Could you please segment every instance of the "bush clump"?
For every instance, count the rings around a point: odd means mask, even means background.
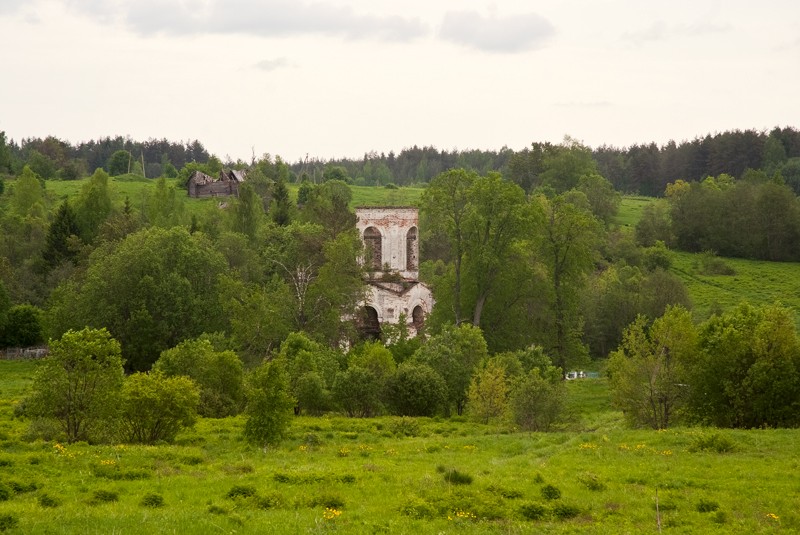
[[[159,508],[164,506],[164,498],[160,494],[154,493],[145,494],[139,504],[144,507]]]
[[[598,492],[606,489],[606,484],[595,474],[587,473],[579,478],[579,481],[589,490]]]
[[[491,485],[486,489],[491,492],[499,495],[507,499],[517,499],[523,497],[523,493],[519,490],[515,489],[509,489],[499,486],[495,485]]]
[[[256,507],[263,510],[279,508],[283,507],[284,503],[284,499],[282,495],[278,493],[271,493],[264,496],[256,496],[254,499],[254,503]]]
[[[580,513],[580,509],[576,506],[569,504],[561,503],[557,503],[553,508],[553,515],[560,520],[564,520],[571,519],[578,516]]]
[[[722,454],[731,452],[736,449],[736,443],[728,436],[722,433],[716,432],[707,435],[703,435],[695,439],[689,447],[689,452],[714,452]]]
[[[418,421],[411,417],[407,417],[403,416],[392,419],[389,425],[389,429],[392,434],[396,436],[407,437],[415,437],[419,436],[420,430],[420,425]]]
[[[47,508],[55,508],[61,505],[61,501],[57,498],[45,493],[46,494],[41,494],[38,498],[39,506]]]
[[[543,505],[538,503],[532,502],[524,504],[520,507],[520,512],[525,519],[530,520],[540,520],[544,518],[548,513],[548,509]]]
[[[541,487],[541,493],[542,497],[546,500],[558,500],[561,496],[561,491],[556,487],[550,484]]]
[[[402,504],[399,509],[401,514],[416,519],[428,519],[433,518],[436,514],[436,510],[433,506],[423,499],[418,497],[412,497],[406,501],[406,503]]]
[[[230,489],[226,495],[226,497],[230,499],[247,498],[254,497],[257,493],[256,487],[249,485],[235,485]]]
[[[444,472],[444,477],[445,481],[454,485],[467,485],[473,483],[473,477],[468,474],[459,471],[455,469],[449,469]]]
[[[2,482],[0,482],[0,502],[9,500],[10,499],[12,495],[12,491],[10,487]]]
[[[720,507],[718,503],[712,500],[701,499],[696,506],[696,510],[701,513],[713,512],[718,511]]]
[[[35,482],[22,483],[15,481],[11,481],[7,484],[15,494],[19,494],[36,491],[42,486]]]
[[[334,509],[341,509],[345,507],[345,500],[339,495],[335,493],[323,493],[314,497],[310,500],[308,505],[311,507],[321,506]]]
[[[11,529],[15,528],[18,524],[18,519],[15,515],[8,513],[2,513],[0,516],[0,532],[4,532]]]
[[[102,503],[106,503],[117,502],[119,499],[119,493],[116,491],[112,491],[100,489],[93,492],[92,497],[89,503],[93,505]]]

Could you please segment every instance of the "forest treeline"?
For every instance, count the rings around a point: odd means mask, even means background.
[[[667,184],[678,180],[699,181],[706,177],[726,174],[738,179],[749,169],[760,169],[772,175],[778,172],[795,193],[800,193],[800,131],[792,127],[776,127],[769,131],[735,130],[662,145],[643,143],[625,147],[601,146],[593,149],[586,147],[600,174],[609,180],[618,192],[662,197]],[[496,170],[528,191],[543,184],[544,160],[556,156],[562,146],[580,144],[568,138],[563,143],[535,142],[519,151],[505,147],[495,150],[443,150],[430,146],[411,146],[397,152],[367,152],[361,158],[307,159],[288,164],[290,181],[301,181],[304,177],[315,183],[328,178],[342,179],[356,185],[385,185],[391,183],[401,186],[429,183],[434,177],[449,169],[462,168],[484,174]],[[18,143],[8,139],[0,132],[0,173],[19,174],[27,164],[41,177],[71,179],[87,175],[99,167],[114,175],[111,156],[120,151],[125,153],[122,164],[129,171],[135,169],[146,177],[172,176],[171,169],[180,169],[190,162],[205,164],[213,159],[228,167],[246,167],[256,164],[255,154],[249,162],[211,155],[199,141],[175,142],[153,139],[142,142],[119,136],[72,144],[53,137],[23,139]]]

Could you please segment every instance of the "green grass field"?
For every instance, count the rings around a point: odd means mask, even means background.
[[[656,199],[649,197],[627,195],[622,198],[615,221],[619,226],[624,227],[633,228],[639,220],[645,207],[653,202]]]
[[[666,533],[790,533],[800,529],[797,444],[799,430],[717,431],[687,428],[659,432],[624,430],[620,414],[609,408],[605,380],[586,379],[569,382],[573,418],[562,432],[523,434],[510,428],[478,425],[459,419],[349,419],[341,417],[296,418],[285,442],[265,452],[241,441],[242,418],[201,419],[195,429],[179,434],[176,444],[155,446],[66,444],[25,440],[27,422],[12,418],[13,405],[21,399],[33,373],[34,362],[0,362],[0,531],[17,534],[387,533],[513,533],[658,533],[658,520]],[[721,443],[735,447],[728,454],[700,446]]]
[[[692,300],[696,317],[704,319],[716,311],[725,310],[746,300],[754,305],[772,304],[777,301],[800,312],[800,263],[784,263],[728,258],[722,260],[735,271],[734,275],[703,275],[699,266],[700,255],[690,253],[672,252],[672,270],[682,279],[688,290]]]
[[[425,188],[402,188],[392,189],[384,187],[360,186],[351,186],[353,197],[350,207],[365,206],[416,206]],[[134,207],[138,206],[144,194],[154,188],[156,181],[151,179],[145,179],[131,175],[111,178],[109,184],[113,202],[120,206],[127,196]],[[73,181],[47,181],[46,190],[53,200],[59,201],[65,198],[70,198],[78,195],[82,186],[89,178]],[[219,199],[192,199],[187,196],[185,205],[189,213],[195,213],[202,210],[207,206],[219,201]],[[185,188],[178,185],[177,180],[171,179],[166,182],[178,188],[179,192],[186,194]],[[289,184],[288,187],[291,195],[296,199],[298,184]]]

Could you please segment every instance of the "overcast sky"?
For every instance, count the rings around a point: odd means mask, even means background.
[[[198,138],[212,154],[237,159],[271,153],[293,162],[304,157],[359,157],[370,151],[385,152],[415,145],[433,145],[441,149],[520,149],[535,141],[559,142],[567,134],[591,146],[678,141],[726,130],[800,125],[800,3],[796,0],[674,0],[670,1],[612,0],[473,1],[467,0],[0,0],[0,130],[14,140],[52,135],[73,143],[118,134],[142,141],[152,137],[178,141]]]

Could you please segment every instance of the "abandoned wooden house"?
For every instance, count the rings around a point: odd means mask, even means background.
[[[356,207],[357,228],[365,245],[366,251],[364,261],[368,275],[368,294],[362,310],[361,325],[362,336],[377,339],[381,337],[381,324],[398,324],[401,320],[405,321],[410,335],[414,336],[422,331],[426,318],[432,310],[433,300],[431,290],[419,280],[418,208],[410,207]]]
[[[189,196],[194,198],[205,197],[228,196],[238,196],[238,189],[240,184],[246,180],[246,170],[221,170],[218,178],[214,178],[206,174],[196,170],[190,177],[187,184]]]

